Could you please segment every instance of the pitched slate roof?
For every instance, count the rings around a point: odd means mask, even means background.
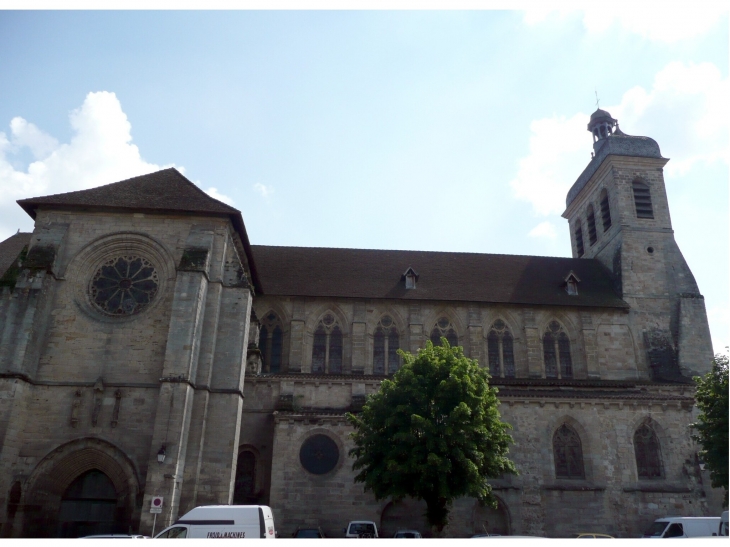
[[[7,270],[17,259],[24,247],[29,244],[31,237],[31,233],[18,232],[9,238],[1,242],[0,243],[0,278],[4,275]]]
[[[122,209],[133,209],[137,211],[167,211],[227,215],[240,213],[239,211],[211,197],[173,168],[163,170],[86,190],[65,193],[19,200],[18,204],[34,219],[37,206],[63,206]]]
[[[174,168],[169,168],[160,171],[85,190],[19,200],[17,202],[32,218],[36,218],[36,210],[40,207],[45,208],[123,210],[156,213],[170,212],[222,216],[228,216],[241,239],[254,286],[259,290],[258,272],[251,256],[250,245],[240,211],[209,196]]]
[[[455,301],[467,301],[499,303],[626,308],[630,307],[615,292],[610,272],[598,260],[529,256],[415,251],[260,246],[255,244],[252,249],[262,284],[263,294],[289,296]],[[565,278],[571,269],[580,280],[577,296],[568,295],[565,289]],[[419,273],[417,289],[406,289],[401,275],[410,267]]]

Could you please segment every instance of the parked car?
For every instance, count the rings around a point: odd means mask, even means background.
[[[599,533],[580,533],[575,535],[576,538],[581,539],[591,538],[602,539],[615,539],[613,536],[605,534]]]
[[[398,530],[393,537],[396,538],[422,538],[420,532],[413,530]]]
[[[372,521],[351,521],[348,526],[344,531],[346,538],[378,538],[377,525]]]
[[[313,528],[298,528],[292,537],[295,538],[325,538],[326,536],[318,526]]]
[[[703,537],[710,537],[718,534],[718,527],[721,521],[721,517],[667,517],[656,519],[649,529],[645,531],[643,538],[680,538]]]

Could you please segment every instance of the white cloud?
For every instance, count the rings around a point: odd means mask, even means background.
[[[697,162],[728,161],[728,129],[730,125],[730,111],[726,99],[730,94],[728,78],[723,79],[718,67],[708,62],[696,65],[673,62],[656,74],[650,91],[638,86],[627,91],[618,105],[605,107],[619,122],[622,131],[629,134],[650,136],[658,141],[663,156],[671,158],[666,168],[667,175],[671,176],[686,172]],[[592,147],[592,137],[585,129],[590,113],[578,113],[569,118],[556,116],[532,121],[529,154],[520,160],[517,175],[510,183],[516,197],[530,202],[537,214],[544,215],[560,213],[564,210],[566,194],[582,169],[587,165]]]
[[[212,197],[222,202],[232,206],[234,205],[233,199],[225,195],[220,193],[215,187],[211,187],[204,191]]]
[[[532,229],[528,234],[528,236],[538,238],[546,238],[550,239],[555,240],[557,236],[557,231],[555,226],[552,222],[548,221],[544,221],[539,224]]]
[[[16,200],[26,198],[85,189],[156,171],[163,167],[143,160],[138,147],[132,143],[131,125],[122,109],[119,101],[114,93],[102,91],[88,94],[81,107],[73,111],[68,116],[74,135],[69,143],[59,144],[57,140],[21,117],[14,117],[10,123],[10,138],[0,131],[0,233],[15,233],[19,219]],[[35,159],[24,169],[16,167],[19,154],[25,148],[29,149]]]
[[[261,183],[254,183],[254,190],[262,196],[262,197],[267,198],[274,193],[274,188],[270,186],[267,186]]]
[[[568,17],[581,17],[583,26],[590,34],[603,34],[614,30],[617,26],[623,30],[653,41],[671,43],[700,36],[705,33],[727,14],[727,9],[722,7],[722,2],[709,2],[676,3],[659,9],[653,2],[635,2],[630,5],[621,2],[588,4],[572,2],[563,2],[560,9],[555,9],[553,2],[549,8],[538,3],[523,12],[523,20],[527,25],[534,26],[552,18],[564,19]]]

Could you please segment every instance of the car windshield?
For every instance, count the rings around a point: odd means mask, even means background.
[[[370,533],[374,533],[374,525],[369,523],[354,523],[350,525],[350,529],[349,533],[351,534]]]
[[[644,537],[660,537],[664,531],[667,526],[668,522],[654,522],[649,529],[644,532]]]
[[[322,537],[318,529],[301,529],[296,532],[295,538],[318,538]]]

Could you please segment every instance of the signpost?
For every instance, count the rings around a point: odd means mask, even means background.
[[[162,511],[163,501],[163,496],[153,496],[151,502],[150,513],[154,514],[153,521],[152,537],[154,537],[156,524],[156,518],[158,513],[159,515]]]

